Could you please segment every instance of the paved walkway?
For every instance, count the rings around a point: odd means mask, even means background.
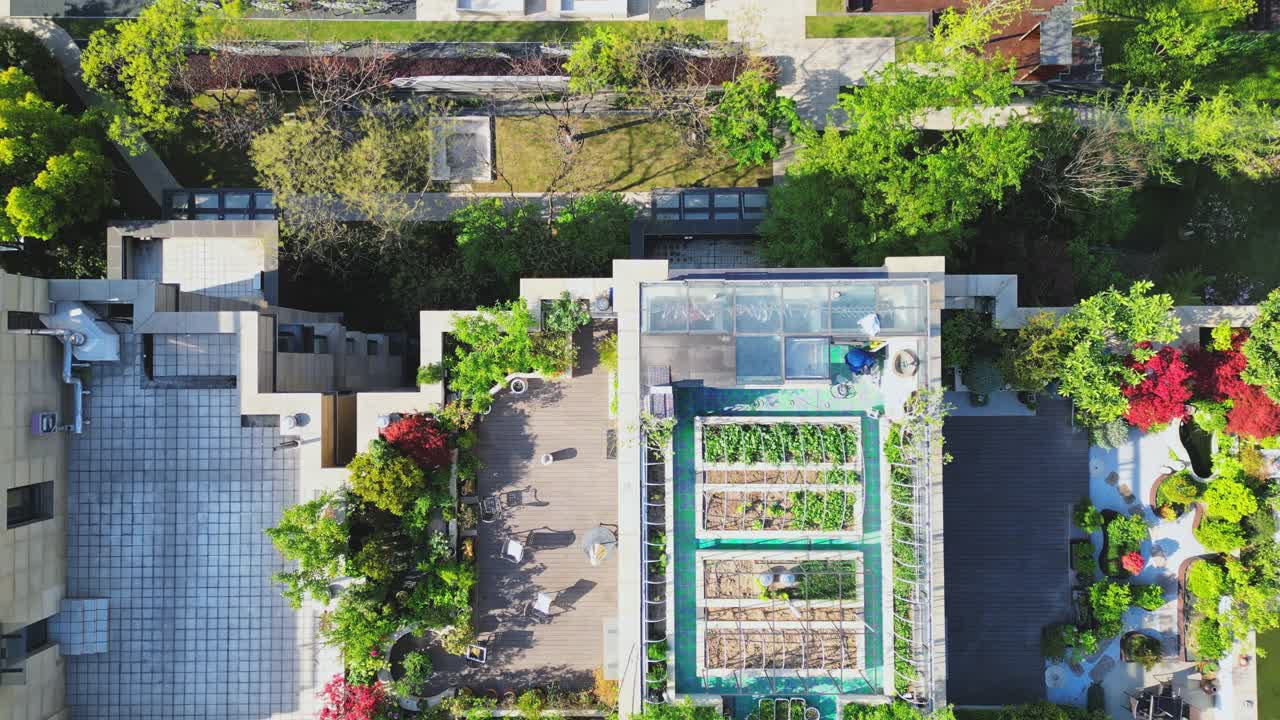
[[[68,33],[51,20],[31,18],[0,18],[0,22],[27,31],[38,37],[62,65],[65,79],[86,106],[100,106],[105,104],[104,100],[94,92],[90,91],[81,79],[80,64],[80,51]],[[121,154],[158,206],[162,204],[164,190],[182,187],[177,180],[154,151],[147,147],[139,155],[133,155],[117,144]]]
[[[727,20],[729,40],[748,44],[758,54],[776,57],[780,67],[781,93],[795,100],[802,118],[821,126],[825,124],[841,87],[852,85],[871,71],[893,60],[895,56],[895,40],[890,38],[830,39],[809,39],[805,37],[805,17],[816,14],[816,0],[781,2],[774,0],[707,0],[706,18]]]

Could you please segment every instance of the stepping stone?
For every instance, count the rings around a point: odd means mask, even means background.
[[[1105,656],[1093,667],[1089,674],[1091,681],[1096,682],[1101,682],[1105,676],[1109,673],[1116,663],[1115,659],[1110,656]]]

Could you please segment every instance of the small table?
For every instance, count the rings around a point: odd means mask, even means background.
[[[617,544],[616,538],[610,530],[602,526],[598,526],[586,533],[583,542],[583,550],[591,566],[598,566],[608,558]]]

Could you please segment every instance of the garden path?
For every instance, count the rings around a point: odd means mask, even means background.
[[[1194,512],[1188,511],[1175,521],[1158,521],[1148,502],[1153,484],[1160,475],[1181,467],[1188,457],[1175,425],[1156,433],[1145,434],[1131,428],[1128,443],[1112,451],[1091,446],[1089,462],[1091,502],[1100,509],[1126,513],[1141,512],[1150,526],[1149,538],[1141,548],[1149,563],[1134,581],[1139,584],[1159,584],[1165,587],[1165,605],[1153,612],[1132,608],[1123,615],[1124,632],[1140,629],[1161,638],[1167,659],[1146,672],[1139,664],[1120,661],[1118,637],[1109,640],[1075,672],[1063,666],[1065,681],[1062,687],[1046,689],[1049,701],[1084,706],[1092,670],[1100,667],[1106,709],[1111,717],[1124,720],[1131,718],[1126,693],[1171,679],[1187,700],[1199,710],[1202,720],[1230,719],[1252,720],[1257,717],[1256,703],[1245,704],[1255,696],[1252,668],[1238,669],[1235,651],[1222,664],[1235,670],[1221,675],[1217,700],[1200,692],[1194,664],[1183,660],[1178,641],[1176,586],[1177,570],[1186,559],[1208,552],[1193,536]],[[1101,548],[1102,531],[1091,535],[1095,548]],[[1126,500],[1119,489],[1126,485],[1134,499]],[[1154,546],[1165,554],[1163,559],[1151,557]],[[1103,658],[1110,658],[1114,664],[1108,669]],[[1046,662],[1046,668],[1061,664]]]

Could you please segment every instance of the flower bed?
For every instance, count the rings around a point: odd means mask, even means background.
[[[703,493],[703,529],[709,531],[741,531],[798,532],[818,530],[836,532],[853,532],[860,526],[860,497],[857,491],[828,490],[754,491],[712,490]]]
[[[1139,534],[1138,524],[1143,522],[1140,515],[1126,516],[1108,510],[1103,512],[1104,521],[1103,542],[1099,564],[1104,575],[1116,579],[1124,579],[1133,575],[1125,566],[1125,557],[1140,550],[1142,542],[1146,535],[1145,522]]]
[[[797,465],[830,464],[842,465],[855,463],[859,455],[859,431],[855,425],[773,423],[767,424],[709,423],[702,427],[702,459],[708,463],[731,465]]]

